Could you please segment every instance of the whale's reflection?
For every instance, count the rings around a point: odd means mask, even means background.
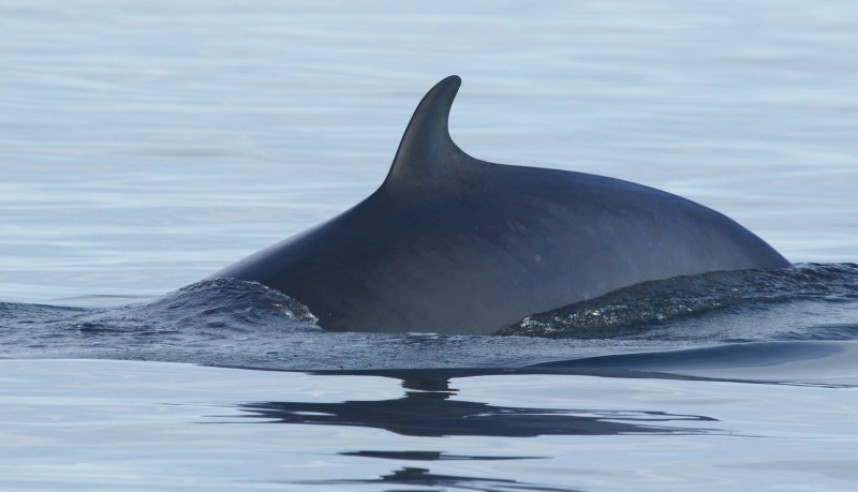
[[[468,490],[490,492],[513,491],[554,492],[575,492],[579,489],[560,488],[521,482],[513,480],[448,475],[431,473],[428,469],[413,467],[404,467],[376,479],[330,480],[299,482],[290,482],[293,483],[311,485],[369,485],[373,484],[392,485],[445,487],[453,487],[457,490]]]
[[[402,435],[434,437],[449,436],[485,436],[530,437],[545,435],[693,434],[718,432],[692,424],[716,421],[711,417],[692,415],[682,415],[650,410],[606,410],[582,408],[559,409],[518,406],[499,406],[481,402],[450,398],[459,391],[450,387],[450,379],[463,376],[453,371],[389,371],[379,375],[400,379],[405,392],[402,398],[375,401],[309,402],[291,401],[269,402],[254,402],[237,405],[247,418],[259,419],[272,423],[367,427],[382,429]]]
[[[473,456],[454,454],[438,451],[377,451],[366,450],[362,451],[351,451],[339,452],[340,455],[394,460],[417,461],[489,461],[510,460],[533,459],[540,459],[543,457],[533,456],[489,456],[485,455]]]

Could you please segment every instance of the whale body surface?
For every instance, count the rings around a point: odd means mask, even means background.
[[[679,196],[622,180],[568,171],[487,163],[470,157],[451,140],[448,128],[449,111],[462,80],[453,75],[436,84],[420,102],[406,130],[386,180],[376,192],[351,209],[318,226],[257,253],[215,274],[212,278],[234,278],[258,282],[278,290],[306,304],[324,329],[339,331],[428,332],[455,334],[490,334],[529,315],[555,309],[641,282],[714,271],[787,267],[789,262],[760,238],[724,215]]]

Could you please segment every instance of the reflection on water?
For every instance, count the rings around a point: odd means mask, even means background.
[[[429,486],[456,487],[456,490],[468,490],[492,492],[515,491],[526,490],[536,492],[574,492],[579,489],[548,487],[511,480],[446,475],[430,473],[428,469],[412,467],[404,467],[377,479],[361,480],[328,480],[297,482],[291,482],[316,485],[334,485],[357,484],[363,485],[374,484],[394,484],[414,486]]]
[[[480,436],[533,437],[545,435],[699,434],[715,432],[711,429],[687,427],[687,422],[712,422],[717,420],[706,416],[672,414],[661,411],[636,410],[566,409],[491,405],[486,403],[453,399],[458,390],[450,387],[450,375],[435,371],[410,371],[401,377],[406,394],[401,398],[376,401],[310,402],[291,401],[246,403],[238,406],[248,418],[262,419],[267,423],[273,423],[368,427],[382,429],[402,435],[430,437],[455,436]],[[671,426],[671,422],[683,422],[683,426]],[[387,376],[398,377],[394,371]]]
[[[341,455],[346,456],[364,457],[397,460],[418,461],[467,461],[474,460],[485,461],[506,460],[537,459],[542,457],[516,456],[470,456],[454,454],[436,451],[351,451],[338,453]]]
[[[314,402],[287,401],[250,403],[237,405],[247,419],[260,419],[263,423],[306,424],[320,426],[341,426],[383,429],[399,435],[420,437],[479,436],[526,438],[548,435],[587,436],[628,435],[683,435],[722,434],[720,430],[702,427],[689,427],[688,423],[718,422],[715,418],[695,415],[675,414],[663,411],[637,410],[564,409],[518,406],[504,406],[456,399],[459,390],[450,386],[452,377],[491,373],[491,371],[412,370],[408,371],[387,371],[383,375],[400,379],[405,392],[401,398],[372,401]],[[447,487],[457,490],[573,492],[580,489],[562,488],[509,479],[436,473],[425,467],[403,466],[376,478],[301,480],[282,482],[294,485],[389,485]],[[457,454],[440,451],[416,450],[389,451],[364,449],[356,451],[340,451],[340,456],[389,460],[434,462],[451,461],[484,461],[538,459],[552,459],[551,454],[524,456],[489,456]]]
[[[358,375],[243,370],[150,362],[11,360],[0,366],[0,432],[6,452],[0,462],[0,488],[19,490],[212,490],[226,488],[245,490],[473,490],[482,491],[641,490],[700,490],[699,484],[713,485],[706,490],[774,490],[800,484],[809,490],[851,490],[855,476],[845,457],[855,455],[856,391],[852,388],[807,387],[648,377],[603,377],[543,372],[472,370],[418,370]],[[191,477],[187,487],[172,487],[178,477]],[[782,370],[813,371],[807,364]]]

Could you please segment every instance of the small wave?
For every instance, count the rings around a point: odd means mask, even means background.
[[[825,341],[849,344],[858,338],[858,265],[801,265],[783,270],[716,273],[637,285],[582,304],[532,316],[502,333],[533,336],[452,336],[398,333],[327,332],[320,328],[311,312],[297,300],[257,283],[223,279],[197,283],[150,301],[119,307],[70,307],[7,303],[0,305],[0,357],[102,358],[188,362],[212,365],[297,370],[323,369],[517,367],[551,361],[644,352],[654,354],[680,349],[749,342],[799,341],[804,344]]]
[[[106,352],[117,358],[136,358],[155,349],[172,346],[205,347],[218,340],[227,344],[251,333],[255,339],[263,340],[276,332],[303,330],[320,331],[315,318],[303,304],[277,291],[257,283],[228,279],[219,279],[196,283],[147,302],[112,308],[86,308],[7,303],[0,304],[0,343],[7,353],[32,355],[32,351],[53,356],[70,356],[75,355],[99,357]]]
[[[812,330],[792,330],[782,334],[777,338],[787,341],[845,341],[858,340],[858,323],[844,323],[842,324],[823,324],[814,326]]]
[[[111,309],[103,309],[75,319],[71,327],[79,331],[91,333],[104,332],[130,332],[145,336],[160,333],[181,333],[186,336],[198,332],[211,334],[212,330],[219,330],[218,336],[225,337],[230,334],[250,331],[307,328],[319,328],[314,324],[317,320],[305,305],[281,293],[258,283],[231,279],[217,279],[193,284],[146,303],[135,304]]]
[[[499,331],[500,335],[534,336],[545,337],[602,338],[634,337],[667,327],[680,325],[689,319],[700,320],[729,313],[756,319],[749,315],[781,306],[846,304],[848,313],[854,321],[858,316],[858,309],[855,305],[858,298],[858,264],[803,264],[784,269],[717,272],[644,283],[618,290],[604,296],[528,317]],[[807,330],[816,328],[818,316],[808,315],[802,329]],[[755,332],[758,339],[764,331],[766,337],[773,337],[772,329]],[[824,330],[820,328],[816,335],[823,336]]]

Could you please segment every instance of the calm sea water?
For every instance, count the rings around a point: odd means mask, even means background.
[[[858,138],[858,7],[849,1],[671,2],[437,2],[419,7],[390,2],[140,2],[7,0],[0,7],[0,358],[0,482],[8,490],[632,490],[853,490],[858,480],[853,458],[858,450]],[[799,267],[781,275],[704,279],[701,284],[659,285],[637,292],[637,303],[608,299],[564,319],[600,314],[599,322],[561,338],[325,334],[290,300],[243,285],[192,284],[236,260],[332,216],[373,192],[385,175],[405,125],[421,95],[436,81],[454,72],[465,80],[450,117],[452,137],[470,154],[484,160],[582,171],[634,181],[682,195],[725,213],[760,235]]]

